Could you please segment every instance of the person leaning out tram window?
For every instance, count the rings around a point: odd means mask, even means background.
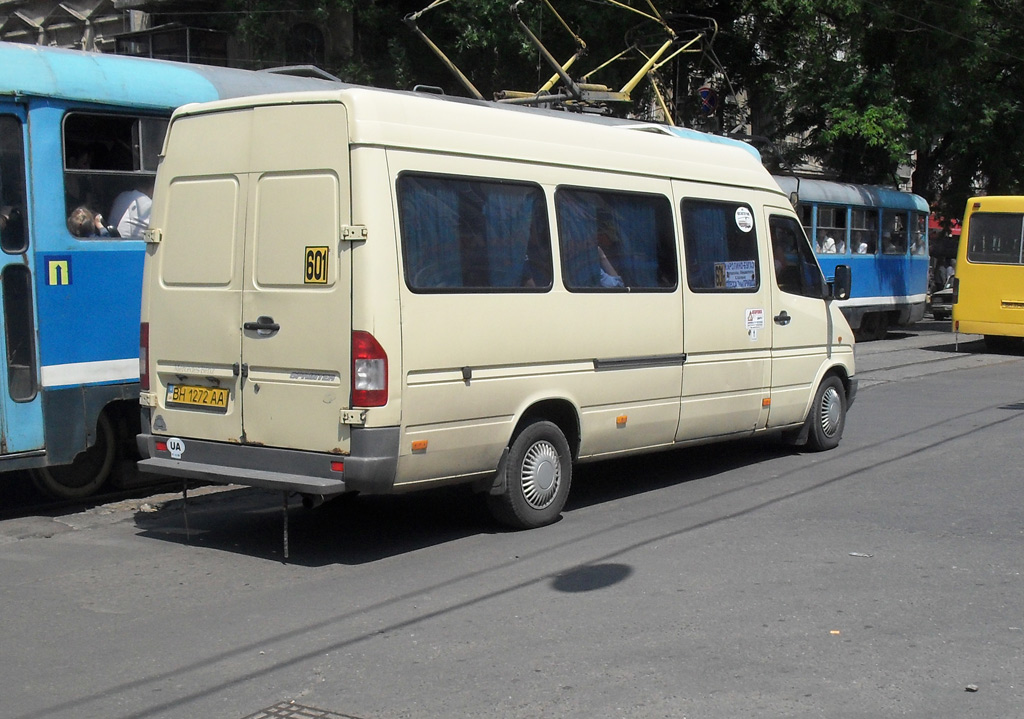
[[[67,226],[69,231],[73,236],[82,238],[93,237],[119,237],[117,230],[105,225],[101,214],[93,212],[84,206],[80,206],[73,210],[67,220]]]

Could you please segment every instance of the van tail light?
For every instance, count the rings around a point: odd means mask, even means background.
[[[362,331],[353,331],[352,336],[352,407],[379,407],[387,404],[388,386],[388,373],[387,356],[382,347],[370,333]]]
[[[150,382],[148,356],[149,352],[149,322],[141,322],[140,327],[139,369],[140,379],[140,386],[142,390],[147,391],[150,389]]]

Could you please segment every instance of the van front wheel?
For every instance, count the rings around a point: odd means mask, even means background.
[[[845,389],[840,379],[833,374],[823,379],[816,392],[808,419],[809,426],[807,447],[815,452],[833,449],[839,444],[845,423],[846,407]]]
[[[559,426],[547,421],[537,421],[528,425],[515,437],[499,470],[503,475],[504,492],[487,497],[489,508],[495,519],[508,526],[519,529],[535,528],[554,522],[560,515],[569,494],[572,470],[569,446]]]

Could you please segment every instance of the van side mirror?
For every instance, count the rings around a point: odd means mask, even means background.
[[[830,299],[845,300],[850,297],[852,280],[851,268],[847,265],[840,264],[835,267],[833,282],[829,283],[830,289]]]

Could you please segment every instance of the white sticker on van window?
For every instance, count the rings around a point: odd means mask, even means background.
[[[181,439],[176,437],[172,437],[167,440],[167,448],[173,459],[180,459],[185,450],[185,442]]]
[[[738,228],[744,233],[752,231],[754,225],[751,211],[746,206],[739,206],[735,212],[735,221]]]

